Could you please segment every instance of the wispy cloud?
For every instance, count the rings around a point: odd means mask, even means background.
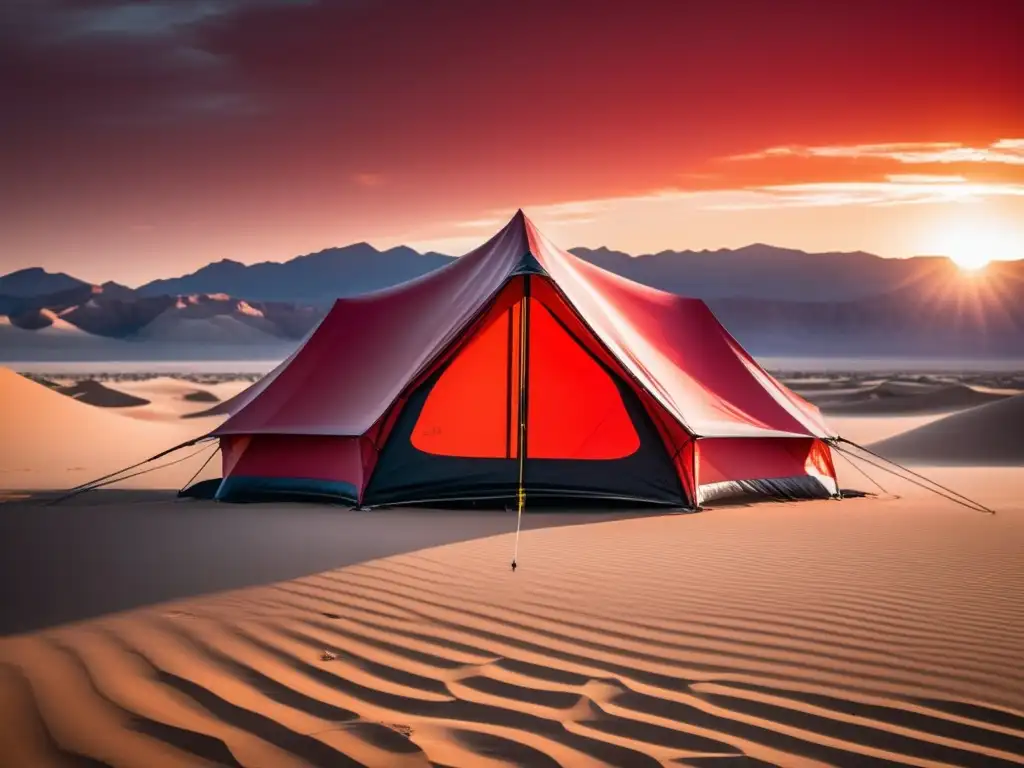
[[[607,209],[609,202],[601,199],[585,201],[573,201],[542,206],[531,209],[530,213],[535,217],[542,219],[548,222],[562,224],[591,222],[597,213]]]
[[[806,215],[817,222],[831,217],[856,216],[854,208],[894,209],[903,205],[921,210],[899,215],[915,221],[934,214],[925,209],[930,205],[949,214],[955,207],[999,199],[1011,201],[1018,208],[1024,201],[1024,181],[978,181],[961,174],[893,173],[870,180],[845,180],[775,183],[717,188],[686,187],[666,188],[635,194],[525,206],[526,214],[559,242],[573,244],[609,244],[620,231],[643,232],[652,243],[664,237],[657,247],[677,247],[687,237],[692,237],[694,225],[716,235],[700,242],[700,247],[717,247],[725,243],[736,245],[766,237],[751,231],[734,242],[731,238],[755,221],[764,228],[765,217],[754,219],[731,213],[779,211],[779,218],[799,216],[799,210],[818,210]],[[420,250],[432,250],[452,254],[466,254],[504,226],[514,209],[478,211],[476,217],[452,221],[408,236],[405,242]],[[829,235],[822,233],[815,247],[830,248]],[[817,232],[817,223],[809,228]]]
[[[496,229],[502,226],[507,222],[504,219],[496,217],[488,217],[484,218],[480,218],[455,222],[454,226],[463,229]]]
[[[692,189],[668,189],[646,194],[534,207],[528,211],[539,223],[562,224],[591,219],[599,212],[617,210],[626,207],[651,209],[651,204],[674,205],[686,199],[696,210],[719,211],[806,207],[859,206],[891,206],[917,204],[970,203],[998,197],[1024,197],[1024,183],[972,182],[959,175],[892,174],[879,181],[843,181],[770,184],[731,189],[696,190]]]
[[[852,206],[884,206],[976,202],[995,197],[1024,197],[1024,184],[1010,183],[985,183],[971,182],[959,177],[910,175],[906,176],[889,176],[887,181],[871,182],[824,182],[766,185],[740,190],[740,197],[726,202],[712,202],[706,207],[710,210],[743,210],[797,207]]]
[[[731,161],[753,161],[777,158],[818,158],[873,159],[889,160],[903,164],[991,163],[1014,165],[1024,165],[1024,138],[1001,139],[986,146],[971,146],[956,142],[912,142],[819,146],[792,145],[771,147],[757,152],[734,155],[724,158]]]
[[[963,176],[955,175],[910,174],[890,174],[885,177],[888,181],[895,183],[916,184],[957,184],[964,183],[969,180]]]

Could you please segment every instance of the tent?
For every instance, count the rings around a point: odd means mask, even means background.
[[[839,495],[831,449],[835,437],[818,410],[764,371],[717,320],[703,301],[662,292],[607,272],[553,245],[521,211],[487,243],[438,270],[393,288],[338,301],[292,356],[232,403],[232,415],[210,435],[219,439],[224,467],[216,498],[227,501],[297,498],[327,499],[365,506],[513,501],[523,492],[533,500],[608,503],[612,501],[694,507],[726,498],[821,498]]]

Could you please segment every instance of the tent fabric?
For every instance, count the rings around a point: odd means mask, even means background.
[[[519,389],[515,382],[522,381],[528,406],[525,432],[525,470],[532,499],[600,498],[682,506],[688,502],[659,432],[630,385],[592,355],[537,297],[524,298],[521,284],[513,283],[494,302],[488,318],[449,361],[412,393],[386,443],[365,496],[376,504],[437,502],[472,498],[514,501],[518,487],[519,453]],[[524,344],[528,365],[521,371],[519,363]],[[545,300],[561,302],[553,292]]]
[[[768,495],[783,498],[822,498],[834,495],[838,492],[830,450],[825,442],[815,438],[714,438],[697,441],[700,493],[699,502],[755,495]]]
[[[835,437],[817,409],[770,376],[720,324],[703,301],[681,297],[628,281],[558,249],[521,212],[483,246],[418,279],[379,292],[339,300],[291,357],[231,403],[231,416],[213,433],[224,445],[224,499],[242,478],[265,479],[351,484],[360,503],[424,494],[416,482],[383,481],[403,462],[448,469],[459,463],[517,460],[520,403],[527,417],[526,463],[605,465],[605,474],[626,476],[626,465],[640,455],[655,471],[640,484],[659,501],[676,493],[685,503],[697,503],[699,485],[789,477],[835,478],[830,455],[822,467],[806,460],[812,450],[829,452],[827,441]],[[585,497],[588,490],[611,495],[615,481],[596,488],[593,471],[575,475],[561,490]],[[658,473],[672,466],[672,491]],[[297,458],[279,462],[272,458],[288,452]]]
[[[362,438],[270,434],[250,436],[230,436],[221,439],[224,479],[215,498],[239,500],[245,498],[307,496],[336,497],[353,502],[357,501],[364,485],[368,454]]]

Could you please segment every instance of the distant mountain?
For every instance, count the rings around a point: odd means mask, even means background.
[[[964,276],[958,269],[934,260],[931,266],[897,289],[849,301],[780,301],[744,298],[712,299],[708,303],[721,321],[738,339],[765,355],[825,354],[831,351],[844,356],[873,355],[958,356],[1024,359],[1024,262],[991,264],[985,277]]]
[[[434,253],[422,254],[404,246],[381,251],[364,242],[352,245],[297,257],[286,262],[265,262],[248,266],[234,261],[224,260],[208,265],[193,273],[181,277],[154,281],[140,287],[137,291],[144,296],[175,294],[204,294],[223,293],[249,300],[327,304],[340,297],[356,295],[383,288],[418,277],[450,262],[452,257]]]
[[[863,252],[836,252],[812,253],[755,243],[735,250],[671,251],[635,256],[605,248],[594,249],[576,248],[571,251],[591,263],[644,284],[679,294],[707,299],[742,298],[788,301],[852,301],[939,279],[959,277],[959,269],[946,257],[918,257],[906,259],[887,259]],[[368,244],[362,243],[294,258],[286,262],[266,262],[249,266],[226,260],[214,263],[186,276],[152,282],[137,289],[142,296],[221,293],[250,300],[296,302],[326,305],[336,298],[361,294],[413,279],[448,263],[454,258],[435,253],[421,254],[405,246],[381,251]],[[987,271],[1024,280],[1024,262],[993,263]]]
[[[26,331],[37,331],[49,328],[72,329],[94,336],[133,341],[192,343],[279,343],[301,339],[323,315],[324,308],[286,303],[251,303],[222,294],[144,296],[123,286],[107,282],[104,286],[85,285],[53,294],[19,299],[8,309],[5,320],[9,326]]]
[[[51,273],[38,267],[19,270],[0,277],[0,297],[11,298],[18,298],[50,294],[83,286],[88,284],[64,273]]]
[[[885,259],[862,252],[812,254],[757,244],[734,250],[665,252],[636,257],[606,249],[573,249],[575,253],[590,262],[648,285],[707,300],[724,325],[753,353],[763,356],[890,356],[994,358],[1024,358],[1024,261],[992,263],[980,277],[966,276],[947,258]],[[35,286],[64,285],[61,290],[40,295],[0,295],[0,355],[30,348],[34,338],[42,355],[48,346],[65,350],[93,339],[123,340],[138,348],[182,349],[194,356],[217,347],[281,352],[309,333],[336,297],[354,295],[403,282],[450,263],[453,258],[402,247],[381,251],[363,243],[295,258],[287,262],[250,265],[223,260],[181,277],[156,281],[134,290],[112,282],[94,286],[69,276],[28,269],[0,278],[0,285],[25,292]]]
[[[696,251],[665,251],[655,254],[636,256],[603,248],[596,249],[576,248],[571,251],[591,263],[641,283],[675,293],[710,300],[724,298],[749,298],[789,301],[848,301],[880,294],[939,278],[960,277],[960,269],[947,258],[922,256],[904,259],[889,259],[862,252],[834,252],[812,253],[761,244],[754,244],[742,248]],[[986,269],[989,274],[1012,275],[1024,281],[1023,262],[995,262]]]

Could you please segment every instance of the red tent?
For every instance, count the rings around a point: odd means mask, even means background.
[[[725,497],[758,495],[779,498],[829,497],[838,493],[829,440],[835,437],[818,410],[766,373],[721,325],[704,302],[655,290],[602,270],[556,247],[520,212],[482,247],[423,277],[383,291],[338,301],[295,354],[234,402],[233,415],[215,432],[223,452],[223,478],[216,497],[225,500],[317,496],[366,505],[515,499],[520,487],[533,499],[616,500],[694,506]]]

